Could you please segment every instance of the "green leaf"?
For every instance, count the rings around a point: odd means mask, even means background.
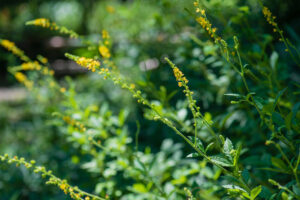
[[[278,127],[283,126],[285,125],[285,121],[284,120],[278,112],[273,112],[272,115],[272,120]]]
[[[261,185],[257,187],[255,187],[255,188],[251,190],[251,200],[253,200],[259,195],[262,190]]]
[[[234,160],[233,165],[234,163],[234,166],[237,164],[241,153],[242,147],[242,146],[243,145],[239,144],[235,153]]]
[[[239,94],[233,93],[228,93],[223,95],[228,96],[240,98],[244,98],[245,96]]]
[[[204,150],[205,152],[204,147],[201,140],[198,138],[196,138],[196,144],[197,148],[201,150],[201,152],[204,152]]]
[[[246,99],[247,100],[249,100],[251,96],[257,94],[253,92],[251,92],[247,94]],[[259,98],[258,96],[257,98]]]
[[[275,69],[279,56],[277,52],[275,51],[274,51],[271,56],[270,59],[270,64],[273,70],[274,69]]]
[[[264,101],[262,98],[258,97],[254,97],[253,100],[254,98],[254,102],[261,111],[263,109],[263,105]]]
[[[300,108],[300,102],[298,103],[297,103],[293,106],[292,111],[292,117],[291,121],[294,125],[296,122],[296,117],[297,113]]]
[[[230,154],[233,149],[233,145],[230,139],[226,138],[225,143],[224,141],[223,151],[226,155],[230,155]]]
[[[142,184],[141,183],[137,183],[133,185],[133,189],[138,192],[140,193],[144,193],[148,192],[146,187]]]
[[[275,157],[272,157],[271,159],[272,165],[280,169],[287,170],[288,170],[288,168],[284,162],[280,159]]]
[[[227,185],[223,185],[221,186],[227,189],[235,189],[240,191],[243,192],[247,193],[247,191],[241,187],[236,185],[229,184]]]
[[[185,157],[190,158],[194,158],[199,157],[201,156],[197,153],[193,153],[189,154]]]
[[[300,196],[300,190],[299,186],[295,185],[292,186],[293,191],[296,195]]]
[[[285,124],[287,129],[290,130],[291,130],[291,123],[293,114],[291,111],[285,118]]]
[[[207,145],[205,149],[205,153],[213,147],[214,143],[215,142],[211,142],[211,143]]]
[[[186,176],[181,176],[180,178],[172,180],[171,183],[175,185],[181,185],[185,183],[186,183],[187,179]]]
[[[122,126],[124,125],[126,118],[128,114],[128,111],[127,111],[123,109],[124,110],[121,110],[118,117],[119,119],[119,125]]]
[[[289,198],[288,194],[284,192],[282,192],[281,195],[282,200],[288,200]]]
[[[239,10],[245,12],[245,13],[249,13],[249,7],[247,6],[243,6],[239,7]]]
[[[196,147],[200,150],[202,151],[200,152],[204,152],[205,151],[204,148],[202,141],[198,138],[196,138],[196,143]],[[194,137],[190,136],[187,137],[192,141],[194,141],[195,139]]]
[[[246,169],[245,168],[242,172],[242,174],[241,174],[244,181],[247,183],[250,177],[250,174],[248,170]]]
[[[278,102],[280,98],[284,93],[287,89],[288,88],[285,88],[279,92],[276,97],[274,103],[273,104],[272,111],[273,113],[275,109]]]
[[[230,163],[230,161],[225,155],[221,155],[222,154],[213,156],[210,157],[212,162],[219,165],[226,167],[232,167],[233,165],[231,161]]]

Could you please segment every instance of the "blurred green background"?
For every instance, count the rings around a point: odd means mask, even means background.
[[[67,84],[69,79],[74,80],[74,87],[80,95],[82,105],[107,105],[114,115],[118,115],[121,109],[125,109],[128,114],[126,122],[130,135],[134,137],[137,119],[141,125],[139,148],[143,150],[149,146],[153,152],[158,152],[164,138],[170,138],[177,143],[183,143],[166,126],[143,119],[146,111],[136,104],[129,94],[93,74],[87,73],[64,57],[65,52],[88,56],[93,53],[87,51],[77,41],[39,27],[25,26],[26,21],[42,17],[48,18],[96,41],[100,38],[101,29],[107,29],[113,39],[113,53],[120,70],[136,83],[150,96],[160,100],[165,108],[171,109],[171,105],[184,113],[187,104],[182,95],[170,93],[177,90],[177,85],[171,71],[163,61],[164,56],[170,56],[176,64],[185,67],[184,71],[196,93],[204,112],[208,111],[214,115],[221,115],[224,110],[228,111],[229,100],[223,97],[224,93],[240,86],[233,75],[229,75],[220,69],[214,54],[214,46],[209,43],[200,48],[191,35],[197,35],[200,29],[189,12],[193,6],[193,1],[189,0],[83,0],[63,0],[59,1],[49,0],[33,0],[27,1],[17,0],[0,0],[0,38],[12,40],[32,58],[39,54],[47,57],[60,83]],[[50,167],[58,176],[68,179],[74,184],[92,192],[99,179],[97,175],[87,172],[78,162],[87,162],[91,157],[64,135],[65,129],[54,126],[48,114],[56,106],[44,99],[44,104],[39,104],[26,90],[22,88],[6,70],[8,66],[19,65],[20,61],[1,47],[0,56],[0,154],[5,152],[36,159],[39,163]],[[252,45],[251,36],[255,32],[270,38],[278,52],[284,52],[284,47],[271,36],[272,28],[263,20],[261,11],[256,0],[212,0],[205,1],[211,21],[225,34],[236,33],[243,42],[244,47],[260,52],[259,47]],[[64,194],[53,187],[47,187],[39,177],[23,169],[13,168],[0,164],[0,199],[65,199]],[[292,41],[299,47],[300,19],[300,0],[274,0],[264,2],[278,18],[278,22]],[[232,128],[226,133],[237,140],[253,140],[253,145],[257,142],[249,137],[255,133],[258,122],[245,120],[243,114],[235,116],[227,126]],[[290,72],[297,71],[293,66],[282,73],[282,80],[288,79]],[[283,57],[283,63],[291,63],[289,57]],[[247,21],[241,16],[246,13]],[[188,148],[184,146],[183,151],[188,152]],[[212,71],[206,67],[213,65]],[[248,134],[242,134],[246,129]],[[272,52],[272,48],[265,51]]]

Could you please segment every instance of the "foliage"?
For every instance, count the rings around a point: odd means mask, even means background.
[[[74,79],[67,77],[63,80],[57,79],[47,59],[40,55],[33,59],[28,56],[11,41],[4,39],[0,40],[0,45],[22,60],[20,65],[9,67],[7,71],[28,89],[28,110],[34,114],[34,108],[38,106],[42,129],[59,133],[59,141],[67,141],[69,145],[63,146],[64,158],[71,161],[72,168],[80,167],[81,173],[88,178],[83,180],[75,179],[75,185],[66,180],[71,172],[60,174],[61,166],[55,168],[56,174],[42,166],[36,166],[36,161],[27,162],[23,157],[14,156],[12,150],[0,157],[3,168],[7,168],[7,164],[25,165],[20,170],[27,168],[41,174],[47,184],[56,185],[67,195],[73,199],[248,199],[300,199],[300,183],[299,178],[300,148],[299,143],[300,119],[298,95],[300,55],[298,51],[299,44],[288,37],[272,12],[262,2],[244,1],[242,5],[236,0],[223,2],[218,0],[181,3],[177,5],[171,1],[164,0],[152,3],[139,1],[132,3],[127,9],[123,4],[103,2],[96,10],[106,8],[106,12],[112,15],[103,23],[108,29],[101,28],[101,37],[92,37],[78,34],[74,31],[43,18],[29,21],[27,25],[39,26],[72,38],[79,44],[77,48],[65,53],[65,57],[75,62],[89,72],[88,75]],[[131,30],[122,34],[123,27],[115,24],[123,18],[132,20],[131,9],[141,16]],[[175,8],[183,13],[177,22],[172,21],[172,13],[160,14],[160,9],[172,12]],[[143,17],[149,19],[150,14],[154,16],[155,22],[139,20]],[[177,28],[166,25],[170,20]],[[143,7],[149,7],[149,12],[144,12]],[[57,178],[54,174],[62,175],[64,179]],[[268,24],[273,32],[268,32],[268,26],[261,23]],[[53,164],[45,162],[48,169]],[[259,26],[252,26],[259,19]],[[25,157],[33,158],[30,152]],[[2,109],[8,109],[9,105],[4,105]]]

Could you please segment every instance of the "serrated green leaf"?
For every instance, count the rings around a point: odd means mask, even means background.
[[[212,162],[219,165],[226,167],[232,167],[233,165],[232,161],[231,163],[230,160],[224,155],[214,155],[216,156],[212,156],[210,157]]]
[[[233,145],[230,139],[226,138],[226,139],[223,146],[223,151],[226,155],[230,155],[230,153],[233,149]]]
[[[236,185],[229,184],[227,185],[223,185],[221,186],[227,189],[236,189],[242,192],[248,193],[247,192],[247,191],[241,187]]]
[[[202,151],[200,152],[204,152],[205,151],[204,148],[202,141],[198,138],[196,138],[196,147],[200,150]],[[192,141],[194,141],[194,137],[190,136],[187,137]]]
[[[250,197],[251,195],[251,200],[254,200],[260,193],[262,189],[261,186],[262,185],[258,186],[251,190]]]

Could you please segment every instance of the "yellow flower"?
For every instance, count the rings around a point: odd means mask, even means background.
[[[15,77],[18,81],[22,83],[23,82],[27,80],[27,78],[23,73],[19,72],[18,71],[15,75]]]
[[[263,11],[262,9],[263,14],[267,20],[268,23],[275,27],[277,26],[277,24],[274,20],[277,18],[274,16],[272,16],[272,14],[270,10],[266,7],[263,7]]]
[[[68,185],[64,183],[60,184],[60,189],[64,191],[65,194],[67,194]]]
[[[109,37],[110,37],[108,32],[105,30],[103,30],[102,33],[102,38],[105,39],[109,39]]]
[[[43,62],[45,65],[48,61],[48,59],[44,57],[41,59],[42,64]]]
[[[63,120],[68,123],[70,122],[70,117],[68,116],[63,116]]]
[[[15,44],[12,42],[8,40],[2,40],[1,43],[1,45],[9,50],[11,50],[14,46],[15,48]]]
[[[36,19],[32,22],[34,22],[34,25],[39,26],[41,26],[45,28],[49,28],[51,25],[50,21],[48,19],[44,18],[39,18],[37,19]]]
[[[26,75],[20,72],[16,72],[18,73],[15,73],[15,77],[19,82],[24,84],[28,89],[32,89],[33,85],[33,82],[27,79]]]
[[[176,67],[173,68],[174,75],[178,83],[178,86],[181,87],[184,85],[182,84],[187,84],[188,82],[188,81],[182,72]]]
[[[197,22],[201,25],[203,29],[205,29],[212,38],[215,38],[215,40],[219,40],[216,34],[215,34],[217,29],[216,28],[212,28],[212,25],[208,20],[205,15],[205,10],[202,10],[201,13],[203,13],[203,16],[201,16],[197,18],[196,19]]]
[[[100,66],[100,62],[97,61],[89,58],[81,57],[80,58],[76,60],[77,64],[78,64],[87,68],[87,69],[93,71],[91,72],[95,72],[96,71],[96,67],[99,67]]]
[[[19,57],[24,61],[28,62],[30,59],[26,56],[25,56],[23,51],[17,47],[16,48],[15,43],[5,39],[3,40],[0,39],[0,45],[7,49],[7,50],[12,52],[15,55]]]
[[[60,92],[63,93],[67,92],[66,91],[66,88],[62,87],[61,89],[60,87]]]
[[[135,84],[131,83],[133,84],[130,84],[130,88],[133,89],[135,89]]]
[[[109,50],[106,46],[102,45],[99,47],[99,51],[102,57],[106,58],[110,58],[111,55]]]
[[[35,69],[35,65],[34,64],[30,62],[25,62],[27,63],[22,63],[21,67],[22,67],[23,70],[34,70]]]
[[[107,12],[112,13],[116,12],[115,11],[115,8],[111,6],[107,5],[109,6],[106,6],[106,8]]]

